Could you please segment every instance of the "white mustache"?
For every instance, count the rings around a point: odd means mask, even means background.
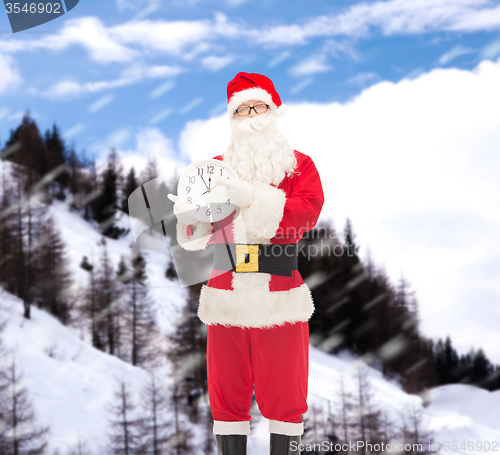
[[[274,124],[274,118],[270,115],[262,114],[252,118],[237,118],[233,119],[233,125],[236,131],[243,133],[250,133],[256,131],[261,131],[270,125]]]

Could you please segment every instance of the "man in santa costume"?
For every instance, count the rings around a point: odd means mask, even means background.
[[[207,326],[207,364],[209,397],[219,455],[245,455],[250,418],[249,414],[254,386],[256,401],[263,416],[269,420],[271,455],[288,455],[298,444],[303,431],[302,414],[307,411],[308,364],[308,321],[314,310],[311,294],[297,269],[297,244],[303,235],[316,225],[324,200],[319,174],[311,158],[293,149],[277,127],[277,118],[286,110],[271,80],[265,76],[253,73],[239,73],[228,84],[227,90],[231,137],[227,152],[215,158],[228,164],[236,173],[239,179],[217,180],[216,184],[226,186],[232,204],[240,207],[227,218],[217,223],[195,221],[185,202],[172,195],[177,222],[177,236],[179,244],[189,251],[204,250],[209,243],[215,243],[214,269],[208,282],[201,289],[198,316]],[[234,266],[234,261],[243,247],[245,261],[252,268]]]

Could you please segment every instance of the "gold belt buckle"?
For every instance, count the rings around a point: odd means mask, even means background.
[[[259,245],[254,245],[236,244],[236,272],[259,272],[258,254],[259,250]],[[249,255],[249,261],[245,263],[246,255]]]

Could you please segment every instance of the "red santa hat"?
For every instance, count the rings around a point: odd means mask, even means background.
[[[240,72],[228,83],[227,90],[228,103],[227,106],[231,118],[238,106],[244,102],[251,100],[260,100],[271,106],[278,116],[283,116],[287,108],[281,101],[272,81],[267,77],[261,74]]]

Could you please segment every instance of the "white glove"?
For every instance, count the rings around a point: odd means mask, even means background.
[[[240,207],[245,207],[249,206],[253,203],[255,195],[254,194],[254,190],[252,185],[246,181],[233,178],[229,179],[225,179],[217,177],[212,180],[217,185],[221,185],[226,186],[229,198],[231,203]]]
[[[199,221],[194,218],[195,212],[192,206],[188,204],[184,199],[179,201],[179,197],[170,193],[167,196],[170,200],[174,202],[173,211],[179,221],[185,224],[190,225],[194,224]]]

